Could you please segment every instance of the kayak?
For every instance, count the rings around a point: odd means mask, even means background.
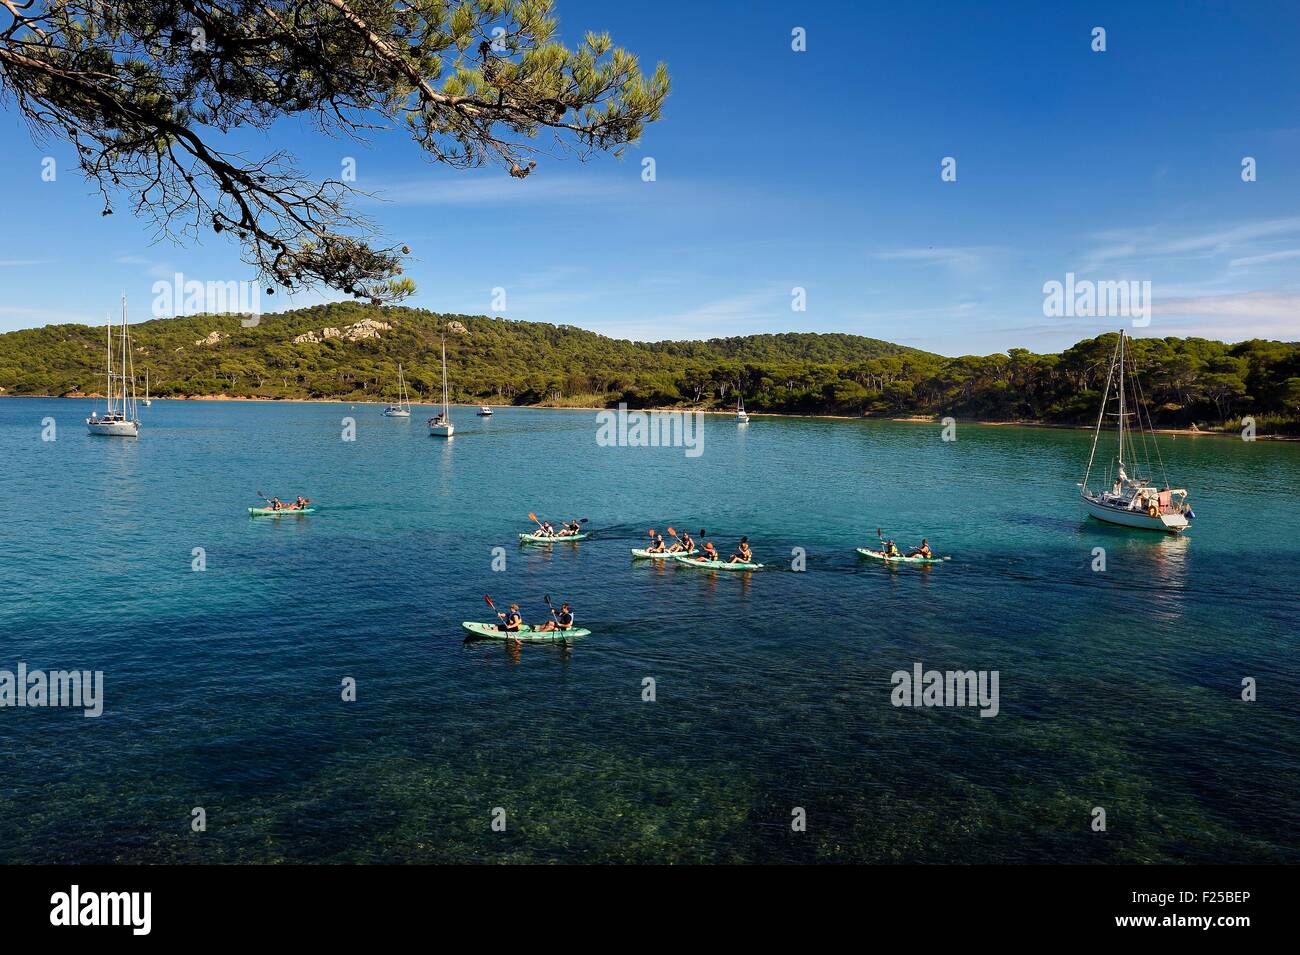
[[[289,509],[283,508],[278,510],[267,507],[249,507],[248,511],[251,516],[276,516],[306,514],[310,514],[315,512],[315,507]]]
[[[539,632],[529,625],[524,625],[518,632],[507,632],[499,629],[497,624],[465,621],[461,626],[471,634],[484,638],[541,642],[550,641],[562,641],[574,638],[590,636],[591,631],[583,628],[572,628],[565,630]]]
[[[536,534],[530,534],[521,533],[519,536],[521,543],[526,543],[547,544],[559,542],[579,541],[585,539],[589,535],[582,533],[573,535],[555,536],[551,536]]]
[[[855,548],[858,554],[885,562],[896,563],[931,564],[944,563],[943,558],[932,558],[901,556],[891,557],[879,551],[875,551],[865,548]]]
[[[698,552],[694,550],[687,552],[683,551],[671,552],[654,552],[644,549],[631,549],[632,558],[639,559],[666,559],[674,557],[680,554],[694,554]]]
[[[732,563],[720,560],[697,560],[691,557],[678,554],[673,556],[680,563],[686,565],[703,569],[737,571],[750,571],[760,569],[764,566],[760,563]]]

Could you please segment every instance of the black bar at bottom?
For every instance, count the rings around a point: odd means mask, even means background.
[[[703,872],[699,868],[467,867],[329,867],[321,866],[59,867],[0,867],[0,915],[7,939],[34,934],[99,939],[221,942],[266,939],[374,940],[376,931],[448,927],[460,920],[465,931],[491,931],[493,943],[541,930],[520,918],[534,909],[554,919],[557,907],[573,907],[655,932],[688,918],[723,925],[736,932],[810,920],[821,930],[842,924],[857,932],[905,926],[950,937],[964,925],[986,939],[1095,936],[1182,937],[1192,932],[1229,942],[1257,928],[1281,928],[1291,875],[1286,867],[777,867],[761,872],[752,867]]]

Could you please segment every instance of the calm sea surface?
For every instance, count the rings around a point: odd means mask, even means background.
[[[105,710],[97,720],[71,709],[0,708],[0,861],[890,861],[995,862],[1300,861],[1300,503],[1300,444],[1160,437],[1171,480],[1190,489],[1198,520],[1181,539],[1113,528],[1086,519],[1076,494],[1090,433],[966,425],[946,444],[937,425],[757,418],[746,430],[721,417],[706,421],[704,453],[597,446],[595,413],[504,409],[489,421],[457,408],[452,443],[427,436],[424,408],[402,422],[369,405],[154,402],[139,441],[88,436],[89,400],[0,399],[0,668],[103,670]],[[489,619],[483,593],[544,619],[543,593],[571,601],[593,636],[564,647],[463,642],[460,621]],[[628,550],[667,525],[706,529],[726,549],[746,533],[769,570],[735,576],[630,561]],[[924,668],[999,671],[1000,713],[893,707],[892,672]],[[892,568],[855,556],[879,526],[906,543],[925,535],[950,564]],[[520,549],[529,510],[552,518],[589,517],[593,537],[579,545]],[[308,518],[249,519],[257,493],[312,496],[322,509]],[[207,832],[191,832],[193,808],[206,810]],[[1258,681],[1257,701],[1240,700],[1245,677]],[[356,441],[341,441],[344,416],[356,418]],[[791,571],[792,549],[806,550],[807,571]],[[40,440],[45,417],[56,419],[57,441]],[[1091,831],[1095,806],[1106,810],[1106,832]],[[806,810],[807,831],[791,831],[794,808]],[[356,702],[341,700],[344,678],[356,680]],[[1106,572],[1091,570],[1097,547],[1106,549]],[[654,678],[655,702],[642,702],[645,678]],[[496,808],[505,809],[506,831],[491,829]],[[200,546],[207,570],[191,569]]]

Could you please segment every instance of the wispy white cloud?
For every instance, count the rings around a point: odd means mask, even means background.
[[[12,326],[18,328],[36,327],[49,324],[96,324],[102,321],[105,316],[80,312],[56,310],[19,306],[0,306],[0,318],[21,318],[22,324]]]
[[[707,302],[683,312],[663,317],[656,322],[662,338],[665,331],[671,331],[664,326],[678,326],[680,330],[689,330],[692,335],[700,333],[716,334],[714,330],[790,312],[790,285],[764,287]]]
[[[1274,289],[1263,289],[1244,292],[1186,297],[1158,298],[1152,304],[1153,327],[1158,316],[1162,335],[1196,335],[1233,341],[1257,337],[1293,340],[1300,338],[1300,292]]]
[[[1018,344],[1030,340],[1057,340],[1064,334],[1072,341],[1116,330],[1122,326],[1129,326],[1130,333],[1141,337],[1192,336],[1232,342],[1255,338],[1300,340],[1300,292],[1283,289],[1264,289],[1222,294],[1185,295],[1164,295],[1157,285],[1151,308],[1152,321],[1147,326],[1133,327],[1128,319],[1111,317],[1056,319],[1051,321],[996,326],[992,332],[1016,335]]]
[[[1148,226],[1106,231],[1095,234],[1094,239],[1100,244],[1087,253],[1083,271],[1093,271],[1112,263],[1122,261],[1131,264],[1166,258],[1200,259],[1222,256],[1237,251],[1248,251],[1261,240],[1300,234],[1300,216],[1243,222],[1191,231],[1168,226]]]
[[[46,259],[0,259],[0,268],[15,267],[30,267],[51,264],[56,260]]]
[[[930,246],[926,247],[900,248],[883,250],[873,253],[873,257],[881,261],[906,262],[940,266],[958,275],[968,276],[986,269],[997,256],[1005,251],[992,246]]]
[[[1297,258],[1300,258],[1300,249],[1286,249],[1278,251],[1233,259],[1229,263],[1229,268],[1241,268]]]
[[[132,254],[116,256],[113,261],[118,265],[141,268],[146,276],[156,279],[172,280],[178,270],[171,261]]]

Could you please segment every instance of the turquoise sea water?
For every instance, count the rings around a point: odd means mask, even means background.
[[[87,436],[88,400],[0,400],[0,668],[103,670],[106,702],[98,720],[69,709],[0,708],[0,861],[902,861],[997,862],[1297,861],[1300,857],[1300,665],[1297,661],[1300,445],[1160,437],[1171,479],[1191,490],[1198,521],[1181,539],[1113,528],[1086,519],[1076,496],[1090,433],[966,425],[946,444],[937,425],[758,418],[745,430],[720,416],[706,421],[704,452],[597,446],[594,412],[503,409],[490,421],[458,408],[453,442],[427,437],[422,409],[403,422],[366,405],[154,402],[139,441]],[[460,620],[489,618],[483,593],[544,619],[543,593],[572,601],[592,636],[571,647],[463,642]],[[745,533],[769,569],[747,576],[630,562],[628,550],[665,525],[706,529],[726,549]],[[1001,712],[985,720],[973,709],[893,707],[890,674],[919,662],[927,669],[998,670]],[[854,555],[879,526],[906,543],[927,534],[946,565],[890,568]],[[593,538],[578,545],[520,549],[529,510],[554,518],[589,517]],[[322,509],[308,518],[249,519],[257,493],[312,496]],[[191,832],[192,808],[206,809],[207,832]],[[1258,701],[1240,700],[1244,677],[1258,681]],[[345,415],[357,419],[356,441],[340,440]],[[791,571],[792,548],[806,550],[807,570]],[[1094,806],[1106,810],[1106,832],[1091,831]],[[45,417],[56,419],[57,441],[40,440]],[[356,702],[340,699],[345,677],[357,680]],[[1106,549],[1107,571],[1091,570],[1095,547]],[[807,831],[791,831],[794,808],[806,811]],[[205,549],[207,570],[192,571],[193,548]],[[655,679],[655,702],[642,701],[644,678]],[[506,570],[493,571],[494,547],[504,547]]]

